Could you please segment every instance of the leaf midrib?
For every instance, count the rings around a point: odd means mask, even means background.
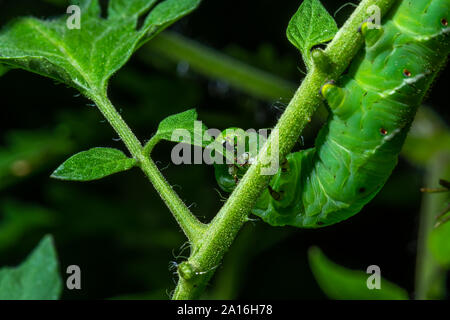
[[[89,75],[85,73],[83,69],[74,57],[70,54],[70,50],[64,46],[64,42],[58,41],[58,39],[51,36],[48,30],[43,30],[39,24],[35,23],[35,20],[29,19],[27,22],[31,28],[38,32],[46,39],[65,56],[66,60],[84,79],[90,89],[94,88],[93,87],[93,83]]]

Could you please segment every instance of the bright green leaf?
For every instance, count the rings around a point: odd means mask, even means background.
[[[168,117],[161,121],[159,125],[158,130],[155,136],[161,140],[165,140],[175,142],[179,142],[184,139],[178,136],[183,136],[183,132],[191,137],[191,144],[199,146],[206,146],[211,142],[203,141],[204,136],[207,129],[204,124],[200,124],[197,120],[198,115],[195,109],[190,109],[190,110],[177,114]]]
[[[62,290],[62,282],[58,271],[59,267],[56,250],[51,236],[46,236],[22,264],[14,268],[7,267],[0,269],[0,300],[55,300],[59,298]]]
[[[315,46],[331,40],[337,32],[338,28],[332,16],[328,13],[319,0],[304,0],[295,14],[290,21],[287,30],[287,36],[290,42],[299,49],[307,66],[310,67],[310,50]]]
[[[110,0],[107,20],[100,17],[101,10],[98,0],[81,0],[72,2],[79,5],[81,9],[81,20],[80,29],[69,29],[67,25],[69,15],[65,15],[55,19],[43,20],[31,17],[27,17],[16,20],[6,27],[0,33],[0,59],[9,65],[50,77],[76,88],[89,97],[105,93],[108,79],[125,64],[136,49],[143,43],[175,21],[195,9],[199,4],[201,0],[167,0],[155,6],[157,0]],[[153,9],[146,18],[142,27],[138,29],[138,20],[151,9]]]
[[[135,16],[137,17],[143,14],[157,2],[157,0],[110,0],[108,8],[108,19],[121,19],[127,17]]]
[[[200,0],[193,1],[167,0],[154,7],[156,8],[149,14],[147,19],[144,24],[144,27],[148,27],[150,26],[156,28],[166,27],[167,26],[178,20],[178,19],[192,11],[200,2]],[[154,34],[157,30],[149,30]]]
[[[309,259],[311,268],[318,284],[328,297],[332,299],[355,300],[403,300],[408,299],[407,291],[384,279],[381,279],[381,289],[368,289],[367,284],[367,280],[371,274],[356,270],[351,270],[338,265],[329,260],[322,252],[319,248],[314,247],[309,250]]]
[[[94,148],[87,151],[81,152],[71,157],[55,170],[51,177],[57,179],[73,181],[90,181],[100,179],[107,176],[130,169],[136,165],[136,160],[132,158],[128,158],[122,151],[110,148]]]

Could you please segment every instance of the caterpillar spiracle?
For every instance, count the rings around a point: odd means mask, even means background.
[[[418,107],[438,72],[444,65],[450,50],[450,30],[448,23],[450,8],[450,0],[400,0],[385,18],[381,28],[371,28],[367,22],[359,28],[365,40],[364,46],[352,63],[347,73],[335,82],[329,82],[323,85],[321,92],[329,107],[330,115],[327,122],[317,135],[314,148],[292,153],[287,156],[280,169],[272,178],[268,188],[261,194],[252,212],[271,225],[278,226],[290,225],[305,228],[317,228],[337,223],[358,213],[383,187],[397,163],[398,156]],[[229,191],[236,183],[236,175],[242,176],[247,166],[239,166],[235,173],[224,165],[216,165],[216,178],[222,189]]]

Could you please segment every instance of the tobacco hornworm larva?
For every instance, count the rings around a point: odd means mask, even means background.
[[[337,83],[329,82],[323,85],[321,93],[327,102],[330,110],[328,122],[319,132],[314,148],[289,154],[276,175],[271,179],[270,186],[261,195],[252,211],[268,223],[275,226],[289,225],[308,228],[315,228],[330,225],[346,219],[358,213],[382,188],[396,165],[398,156],[417,109],[434,78],[445,62],[450,50],[448,19],[450,10],[450,0],[402,0],[396,5],[385,19],[382,28],[375,28],[366,21],[359,29],[365,39],[365,46],[352,63],[348,73],[340,78]],[[221,187],[228,192],[238,175],[226,170],[224,166],[216,165],[216,176]],[[236,172],[240,175],[245,168],[241,166]]]

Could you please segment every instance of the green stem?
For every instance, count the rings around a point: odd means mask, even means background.
[[[149,157],[145,157],[141,163],[141,168],[147,176],[176,219],[192,245],[193,250],[196,250],[198,244],[202,241],[203,236],[208,226],[202,223],[195,217],[173,189],[168,183],[155,164]]]
[[[154,136],[146,143],[143,149],[143,154],[147,157],[149,157],[154,147],[160,142],[160,138],[156,136]]]
[[[213,220],[203,236],[203,241],[196,252],[190,257],[187,263],[195,270],[197,276],[186,279],[181,276],[172,299],[193,299],[198,297],[206,285],[242,226],[248,219],[248,215],[257,198],[267,185],[271,176],[262,175],[261,171],[264,163],[270,163],[272,159],[269,152],[279,150],[279,157],[283,158],[292,148],[298,139],[303,129],[310,120],[321,99],[319,92],[320,87],[328,80],[335,79],[343,72],[359,49],[362,43],[362,38],[358,30],[362,22],[368,18],[367,10],[370,5],[378,5],[383,15],[396,1],[394,0],[363,0],[353,14],[331,42],[325,51],[334,65],[334,70],[320,70],[314,67],[308,74],[286,109],[275,128],[278,136],[272,134],[262,149],[255,164],[251,166],[228,200]]]
[[[206,225],[202,224],[191,212],[173,189],[165,179],[155,164],[144,152],[142,145],[109,100],[105,94],[87,94],[87,96],[93,100],[103,115],[108,121],[127,147],[133,157],[138,160],[139,166],[149,179],[174,216],[194,248],[198,245],[206,228]]]
[[[419,300],[432,299],[443,299],[445,292],[446,272],[434,259],[428,247],[428,241],[430,233],[436,223],[437,216],[444,206],[447,199],[447,194],[429,193],[424,193],[422,203],[420,218],[418,241],[417,256],[416,261],[415,298]],[[440,178],[446,174],[450,169],[448,162],[448,154],[444,152],[434,156],[427,168],[427,174],[425,180],[425,186],[431,186],[436,185]]]
[[[141,59],[147,61],[151,58],[151,54],[155,52],[176,61],[184,61],[194,70],[209,77],[221,79],[226,81],[232,86],[240,90],[242,90],[262,99],[273,101],[282,98],[291,97],[295,91],[295,87],[292,83],[271,74],[255,68],[182,36],[172,32],[165,31],[148,43],[143,49],[140,54]]]

